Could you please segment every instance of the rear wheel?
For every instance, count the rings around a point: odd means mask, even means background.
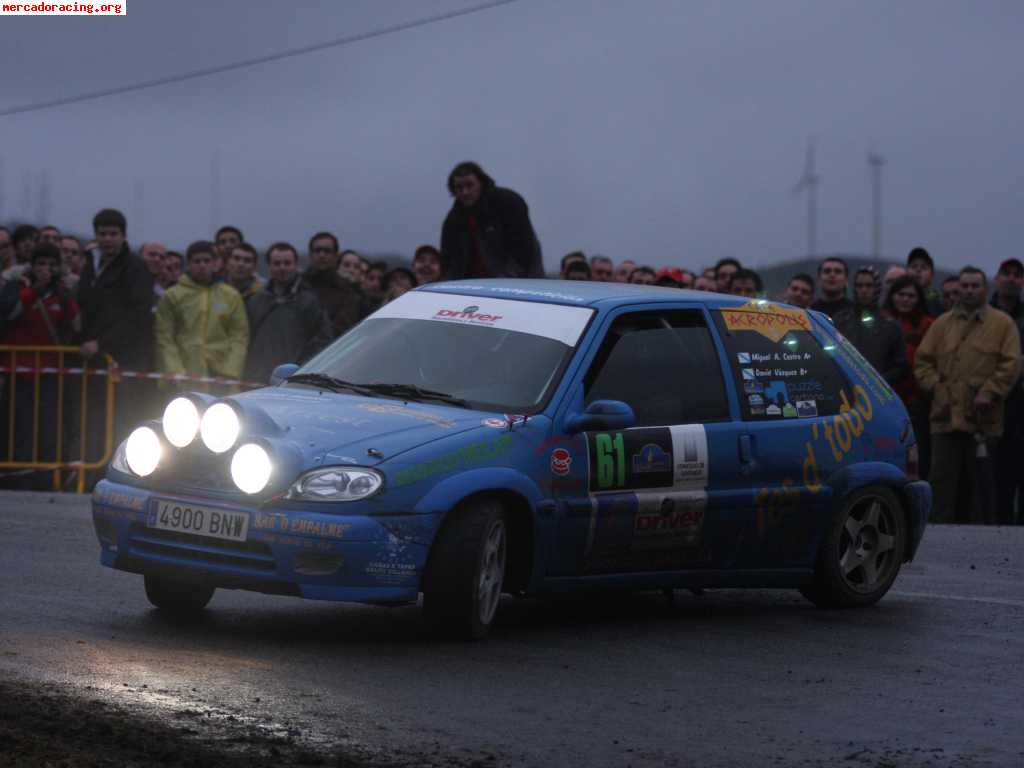
[[[487,634],[496,614],[505,581],[508,558],[508,528],[503,508],[496,499],[479,499],[462,505],[450,514],[436,540],[425,575],[423,590],[424,595],[423,610],[428,623],[444,633],[477,640]]]
[[[214,587],[178,581],[164,577],[147,574],[144,578],[146,595],[152,605],[159,609],[173,614],[182,615],[194,614],[202,611],[211,599],[215,591]]]
[[[893,491],[882,487],[868,487],[855,492],[848,497],[835,519],[819,554],[813,582],[801,589],[802,594],[819,607],[828,608],[863,606],[875,603],[889,590],[901,567],[906,538],[906,526],[901,504]]]

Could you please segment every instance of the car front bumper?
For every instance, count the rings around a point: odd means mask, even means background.
[[[101,564],[128,572],[159,574],[221,587],[300,596],[313,599],[375,603],[400,603],[416,600],[427,553],[438,521],[435,515],[392,514],[387,516],[326,514],[315,509],[257,508],[181,494],[157,493],[104,479],[95,487],[92,500],[93,523],[101,546]],[[158,529],[147,524],[157,498],[246,513],[250,517],[245,541],[232,541]]]

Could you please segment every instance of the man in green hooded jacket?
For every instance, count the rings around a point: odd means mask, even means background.
[[[214,281],[215,247],[211,242],[199,241],[190,244],[186,252],[186,275],[161,298],[156,311],[155,328],[158,366],[163,373],[240,378],[244,368],[249,339],[249,327],[244,303],[240,294],[230,284]]]

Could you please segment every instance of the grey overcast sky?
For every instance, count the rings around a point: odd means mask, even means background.
[[[917,243],[929,248],[940,265],[978,264],[992,271],[1002,258],[1021,254],[1024,51],[1024,2],[825,0],[522,0],[505,6],[325,51],[209,77],[0,119],[0,220],[41,220],[87,234],[94,210],[111,205],[127,212],[131,242],[156,238],[178,248],[211,233],[215,223],[235,223],[258,246],[283,238],[303,247],[313,230],[335,230],[347,248],[407,255],[421,242],[436,242],[449,202],[444,180],[456,161],[475,158],[501,184],[526,197],[551,270],[569,249],[694,269],[729,254],[756,266],[806,255],[806,203],[791,190],[802,174],[807,135],[818,137],[819,252],[871,252],[870,146],[885,157],[883,254],[899,260]],[[473,0],[134,1],[123,18],[0,17],[0,109],[102,89],[317,43],[474,5]],[[220,195],[212,194],[215,161],[220,166]]]

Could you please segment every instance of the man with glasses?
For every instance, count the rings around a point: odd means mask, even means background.
[[[847,298],[846,293],[848,278],[848,266],[844,259],[837,257],[828,257],[822,261],[818,268],[818,279],[822,296],[811,304],[811,308],[829,315],[835,321],[838,315],[845,312],[851,312],[855,309],[853,302]]]
[[[309,241],[309,267],[303,275],[303,280],[306,286],[313,291],[330,320],[335,338],[351,328],[360,320],[362,307],[362,296],[360,291],[351,283],[340,276],[337,271],[340,256],[338,238],[330,232],[318,232]]]

